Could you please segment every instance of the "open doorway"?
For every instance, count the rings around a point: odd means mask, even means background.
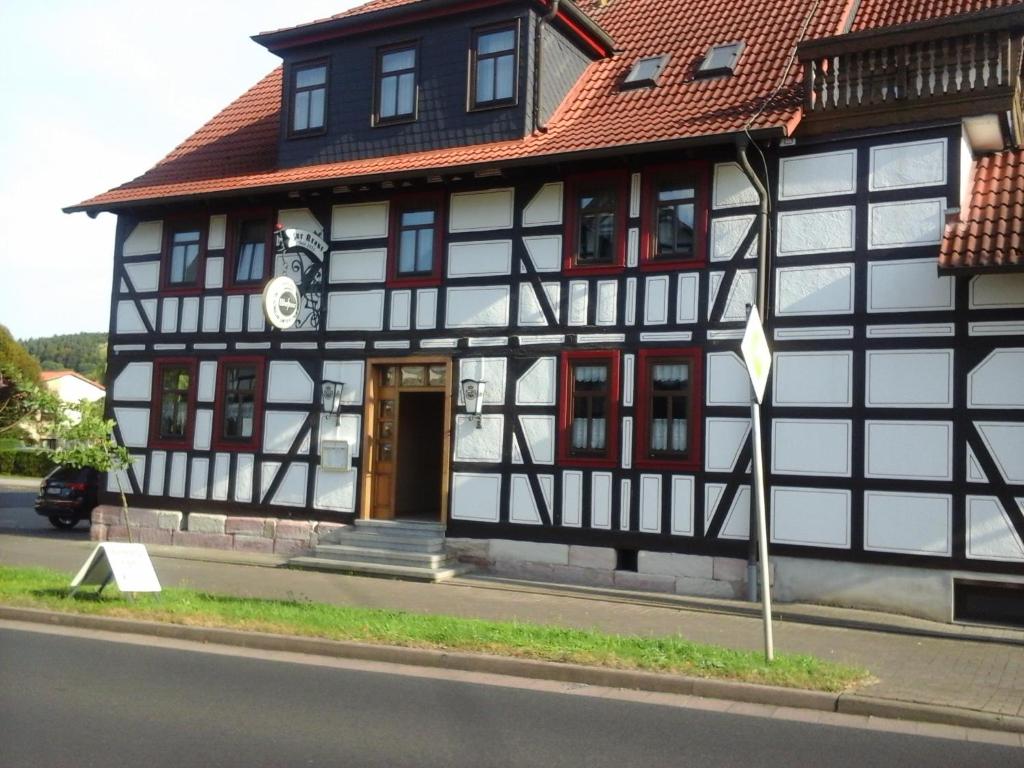
[[[445,398],[445,392],[401,392],[399,396],[399,431],[395,497],[395,517],[438,521],[441,517],[439,508],[442,490]]]

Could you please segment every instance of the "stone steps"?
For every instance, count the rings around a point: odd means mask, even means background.
[[[306,570],[330,571],[360,575],[395,578],[416,581],[438,582],[452,578],[468,570],[467,566],[461,564],[456,567],[435,569],[393,565],[387,565],[362,561],[349,561],[315,557],[298,557],[289,560],[288,566]]]
[[[450,567],[458,561],[455,557],[444,552],[437,553],[388,549],[375,549],[360,547],[340,545],[321,545],[315,548],[315,557],[346,561],[362,561],[383,564],[432,568]]]

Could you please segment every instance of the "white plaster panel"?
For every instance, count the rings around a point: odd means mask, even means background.
[[[448,250],[448,274],[450,278],[502,276],[511,274],[512,260],[512,240],[507,240],[450,243]]]
[[[853,353],[849,351],[810,351],[806,352],[777,352],[774,357],[773,386],[773,403],[777,406],[825,407],[848,407],[852,405],[852,363]]]
[[[583,473],[579,471],[563,471],[562,476],[562,525],[568,527],[582,527],[582,495]]]
[[[334,206],[332,210],[331,239],[335,241],[344,240],[362,240],[383,238],[388,236],[388,201],[379,202],[339,205]]]
[[[934,258],[924,259],[873,262],[868,264],[868,312],[952,310],[955,306],[953,277],[937,275]]]
[[[717,319],[722,322],[746,321],[747,317],[746,306],[755,304],[756,278],[756,272],[752,270],[738,270],[734,275],[721,317]]]
[[[469,357],[460,359],[458,380],[471,379],[487,382],[484,391],[484,405],[503,405],[505,401],[505,396],[507,369],[507,359],[503,357]],[[461,406],[465,404],[460,388],[457,394],[457,403]]]
[[[985,483],[989,482],[987,475],[981,467],[970,445],[968,444],[966,454],[967,463],[966,476],[968,481]]]
[[[527,475],[521,474],[512,474],[510,480],[510,503],[509,516],[510,522],[518,524],[541,525],[541,519],[533,493]]]
[[[199,402],[213,402],[215,398],[217,365],[217,361],[201,361],[199,364],[197,390],[197,398]]]
[[[354,292],[330,292],[328,298],[326,328],[329,331],[378,331],[383,329],[385,292],[381,290]]]
[[[361,428],[363,417],[359,414],[342,414],[338,416],[321,415],[320,420],[320,430],[319,434],[320,440],[316,447],[316,455],[321,455],[322,442],[326,440],[347,442],[350,447],[350,454],[352,458],[359,458],[360,454],[362,433]]]
[[[557,272],[562,270],[562,239],[560,235],[539,236],[523,237],[523,242],[526,248],[528,256],[537,272]]]
[[[297,404],[312,403],[314,394],[314,383],[301,364],[295,361],[284,361],[276,360],[270,362],[268,367],[267,402],[272,403],[293,403]]]
[[[536,360],[518,380],[516,388],[516,405],[546,405],[551,406],[556,404],[556,357],[543,357]]]
[[[391,292],[391,303],[390,330],[409,330],[411,325],[411,311],[412,293],[408,290],[396,290]]]
[[[734,259],[743,240],[756,220],[756,215],[745,215],[719,218],[712,221],[710,228],[710,244],[709,253],[711,262],[728,261]]]
[[[771,471],[776,474],[790,474],[795,475],[849,477],[852,469],[851,445],[852,437],[851,421],[843,420],[773,419]]]
[[[1020,386],[1024,378],[1024,348],[996,349],[968,374],[968,406],[972,408],[996,408],[1019,409],[1024,408],[1024,387]]]
[[[618,282],[614,280],[598,281],[597,286],[596,324],[603,326],[616,325],[617,314]]]
[[[591,476],[591,524],[593,528],[606,529],[611,529],[613,479],[611,473],[603,472],[594,472]]]
[[[644,320],[645,325],[662,325],[668,322],[669,275],[646,277],[645,284]]]
[[[627,234],[627,243],[626,266],[632,268],[637,266],[639,258],[639,228],[635,227],[629,227]]]
[[[771,542],[778,543],[849,549],[851,542],[850,519],[851,492],[847,490],[797,488],[793,487],[773,487],[771,491]]]
[[[729,472],[733,471],[750,429],[750,420],[745,418],[710,417],[706,419],[705,471]]]
[[[114,407],[114,416],[121,433],[123,444],[129,448],[143,448],[147,447],[150,419],[150,410],[146,408],[136,408]]]
[[[639,485],[639,531],[650,533],[661,533],[661,483],[662,479],[660,475],[653,475],[645,474],[640,476]]]
[[[555,417],[551,415],[521,415],[518,417],[526,440],[527,446],[534,463],[549,465],[554,463],[555,457]]]
[[[355,507],[356,472],[346,472],[324,471],[317,466],[315,476],[314,500],[313,504],[315,508],[346,512],[354,511]]]
[[[620,502],[619,529],[625,531],[629,530],[631,526],[631,491],[632,481],[627,478],[623,478],[620,482]]]
[[[283,478],[274,496],[268,503],[279,505],[301,507],[305,506],[308,471],[308,465],[301,462],[293,462],[288,465]]]
[[[478,428],[474,416],[460,414],[456,416],[454,460],[465,462],[496,463],[501,461],[504,424],[504,416],[495,414],[484,414],[481,418],[480,428]]]
[[[452,518],[458,520],[468,520],[486,522],[498,522],[499,518],[501,487],[501,476],[496,474],[454,472],[452,478]]]
[[[171,458],[170,472],[168,484],[168,495],[175,498],[184,498],[186,494],[186,476],[187,454],[183,452],[174,452]]]
[[[1006,483],[1024,484],[1024,423],[993,422],[979,421],[974,424]]]
[[[817,254],[852,251],[855,244],[855,228],[856,210],[854,206],[823,208],[801,211],[783,212],[778,215],[778,255],[782,257],[809,254]]]
[[[513,226],[513,214],[514,188],[503,188],[493,190],[457,193],[451,195],[449,230],[453,233],[508,229]]]
[[[632,449],[633,427],[633,417],[627,416],[621,418],[621,466],[625,469],[632,469]]]
[[[286,412],[267,410],[264,415],[264,452],[272,454],[287,454],[293,442],[306,421],[307,413]]]
[[[734,352],[716,352],[707,354],[706,395],[706,404],[710,406],[749,405],[751,401],[751,386],[746,368],[742,360]]]
[[[112,396],[114,400],[138,401],[149,402],[152,397],[152,384],[153,364],[146,362],[134,362],[128,364],[115,379],[112,390]]]
[[[804,316],[838,314],[850,314],[853,310],[854,269],[852,264],[838,264],[834,265],[791,267],[777,269],[776,294],[776,315],[781,316]]]
[[[135,291],[139,293],[154,292],[159,289],[159,282],[160,266],[158,261],[145,261],[147,262],[125,263],[124,267]]]
[[[948,495],[873,491],[867,491],[864,496],[865,538],[864,546],[866,550],[917,554],[950,555],[952,550],[952,499]]]
[[[162,220],[140,222],[136,225],[126,239],[121,253],[126,257],[161,254],[162,250]]]
[[[543,185],[537,193],[525,207],[522,216],[522,223],[524,227],[558,225],[562,224],[563,196],[563,182],[556,182]]]
[[[998,498],[983,496],[967,496],[967,541],[966,554],[967,558],[1014,562],[1024,562],[1024,547],[1007,513]]]
[[[149,458],[149,470],[147,473],[147,479],[146,494],[154,496],[162,496],[164,483],[166,464],[166,451],[153,451]]]
[[[235,484],[235,489],[234,500],[238,502],[243,502],[248,503],[253,501],[253,476],[255,464],[254,456],[250,454],[239,454],[236,459]]]
[[[695,273],[690,272],[678,275],[678,283],[676,317],[676,322],[680,324],[696,323],[698,318],[699,276]]]
[[[230,455],[223,453],[217,453],[214,462],[213,483],[210,494],[212,499],[222,501],[227,500],[228,496],[230,469]]]
[[[780,200],[816,198],[834,195],[851,194],[856,191],[856,171],[857,153],[855,149],[844,151],[807,155],[782,159],[780,165]]]
[[[146,333],[146,328],[134,302],[130,301],[119,301],[117,304],[116,323],[117,334]]]
[[[468,287],[447,289],[446,323],[447,328],[508,327],[510,307],[510,289],[507,285],[495,287]]]
[[[205,458],[197,457],[192,459],[192,465],[190,479],[189,497],[193,499],[205,500],[208,495],[209,459]]]
[[[569,325],[585,325],[587,321],[587,316],[589,292],[589,284],[585,281],[571,281],[569,285],[569,298],[568,321]]]
[[[871,191],[909,188],[923,186],[944,185],[947,180],[947,139],[942,138],[872,147],[870,157],[869,187]]]
[[[1016,273],[976,275],[970,279],[969,308],[976,309],[1017,308],[1024,307],[1024,274]]]
[[[745,485],[738,490],[727,513],[719,534],[719,538],[733,540],[749,541],[750,503],[750,485]]]
[[[213,411],[205,408],[198,408],[195,413],[195,424],[193,434],[193,449],[198,450],[205,451],[210,449],[213,423]]]
[[[437,322],[437,298],[438,292],[436,288],[425,289],[417,290],[416,309],[416,329],[435,329]]]
[[[207,249],[213,251],[226,249],[226,242],[227,215],[212,215],[209,220],[208,237]]]
[[[246,297],[242,295],[232,295],[226,297],[225,331],[230,332],[241,332],[243,328],[243,317]]]
[[[624,354],[622,368],[622,401],[624,406],[629,407],[633,407],[634,395],[634,387],[635,354]]]
[[[278,221],[284,229],[291,228],[305,230],[314,233],[322,233],[324,228],[322,223],[313,214],[308,208],[296,208],[294,209],[283,209],[278,212]]]
[[[202,330],[205,333],[218,333],[220,328],[222,297],[218,296],[208,296],[203,298],[203,307]]]
[[[161,329],[161,333],[175,333],[178,328],[178,298],[174,297],[162,299]]]
[[[694,476],[684,476],[672,475],[671,480],[671,535],[693,536],[694,531],[695,481]]]
[[[181,320],[180,331],[183,333],[194,333],[198,331],[199,297],[187,297],[182,299],[181,306]]]
[[[883,408],[930,407],[952,407],[953,393],[953,349],[927,350],[913,350],[871,350],[866,353],[866,406]]]
[[[633,326],[636,322],[636,307],[637,285],[637,278],[631,277],[626,279],[625,320],[627,326]]]
[[[220,289],[224,285],[224,273],[225,261],[223,257],[207,257],[205,261],[204,270],[204,287],[208,290]]]
[[[338,283],[361,283],[384,282],[386,278],[386,264],[387,252],[385,248],[371,248],[367,249],[336,251],[331,251],[329,258],[329,282],[333,284]]]
[[[897,479],[911,478],[927,480],[952,480],[953,426],[951,422],[900,421],[882,421],[866,420],[865,425],[865,477],[872,478]]]
[[[262,297],[259,293],[248,296],[247,309],[247,320],[246,327],[249,332],[256,333],[260,333],[264,331],[266,327],[265,315],[262,304]]]
[[[869,249],[909,247],[913,246],[937,244],[941,239],[944,225],[945,197],[927,200],[878,203],[869,205]]]
[[[519,325],[530,327],[546,326],[547,322],[533,286],[524,282],[519,285],[519,307],[517,321]],[[560,302],[560,283],[544,283],[542,285],[555,318],[557,320],[559,316]]]
[[[106,487],[109,492],[122,492],[131,493],[131,486],[128,469],[107,473],[107,482]],[[146,472],[147,459],[145,455],[133,455],[130,469],[134,474],[141,490],[145,488]]]
[[[750,183],[740,166],[736,163],[715,164],[714,173],[714,180],[713,207],[717,209],[755,205],[759,202],[757,192]]]
[[[629,199],[629,216],[632,218],[640,217],[641,209],[642,174],[637,172],[632,174],[630,178]]]

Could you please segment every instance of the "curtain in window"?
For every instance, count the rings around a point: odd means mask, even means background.
[[[608,369],[606,365],[598,366],[575,366],[575,381],[582,383],[603,383],[607,381]]]
[[[591,450],[603,450],[606,445],[606,419],[602,418],[574,418],[572,426],[572,445],[574,449]],[[587,428],[588,422],[590,426],[589,443],[588,442]]]
[[[670,421],[666,419],[652,419],[650,440],[652,450],[663,451],[685,452],[687,448],[687,419],[671,419],[671,446],[669,439],[669,431]]]
[[[678,389],[688,381],[688,366],[684,364],[657,364],[653,366],[653,374],[652,376],[655,389]]]

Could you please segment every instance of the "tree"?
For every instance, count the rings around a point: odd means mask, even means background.
[[[0,324],[0,440],[4,440],[2,447],[8,448],[24,439],[32,437],[26,427],[30,420],[56,422],[61,419],[61,404],[59,398],[40,384],[40,365],[12,336],[7,328]]]

